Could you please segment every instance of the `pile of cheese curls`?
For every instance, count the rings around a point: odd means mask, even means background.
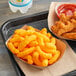
[[[11,52],[19,58],[23,60],[29,64],[35,65],[43,67],[45,67],[56,62],[60,55],[60,51],[58,49],[57,51],[56,43],[56,39],[53,37],[52,36],[50,33],[48,33],[46,28],[44,28],[41,30],[37,30],[31,26],[28,26],[26,30],[24,29],[16,29],[14,32],[14,33],[10,39],[8,40],[7,45]]]

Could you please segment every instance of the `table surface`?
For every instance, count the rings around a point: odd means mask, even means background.
[[[0,0],[0,28],[2,24],[6,21],[10,19],[12,19],[18,17],[29,15],[33,15],[32,14],[44,11],[48,10],[51,2],[54,1],[52,2],[56,1],[60,1],[61,3],[62,0],[33,0],[33,6],[29,9],[27,13],[23,14],[22,15],[19,11],[16,13],[12,13],[10,9],[8,4],[8,0]],[[15,71],[10,60],[10,58],[6,49],[4,45],[0,34],[0,76],[17,76],[16,72]],[[76,2],[76,0],[69,0],[69,2]],[[68,2],[68,0],[64,0],[66,2]]]

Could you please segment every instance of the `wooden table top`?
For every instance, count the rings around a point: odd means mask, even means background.
[[[33,6],[29,9],[27,13],[23,14],[22,14],[19,12],[15,13],[11,12],[11,11],[8,4],[8,0],[0,0],[0,28],[2,24],[8,20],[11,19],[18,17],[29,15],[33,15],[32,14],[44,11],[49,10],[50,3],[53,1],[63,1],[61,0],[33,0]],[[11,62],[7,51],[4,45],[0,34],[0,76],[17,76],[16,71],[15,73],[14,67],[13,67]],[[68,1],[71,2],[76,2],[76,0],[70,0]],[[66,2],[69,0],[67,0],[62,0]]]

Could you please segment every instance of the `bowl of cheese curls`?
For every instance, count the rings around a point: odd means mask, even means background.
[[[63,55],[66,48],[66,45],[64,44],[65,43],[55,38],[48,32],[47,33],[47,29],[45,28],[44,28],[40,30],[37,29],[31,26],[23,26],[22,28],[18,29],[15,30],[13,35],[6,41],[6,45],[10,52],[12,53],[22,61],[32,66],[39,68],[43,68],[51,65],[58,61]]]
[[[55,7],[54,5],[53,12],[51,9],[51,5],[50,8],[48,18],[48,24],[50,31],[58,37],[62,39],[69,40],[71,40],[76,41],[76,4],[67,3],[63,3],[59,4],[61,3],[57,3]]]

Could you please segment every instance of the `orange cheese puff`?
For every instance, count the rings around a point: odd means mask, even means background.
[[[40,54],[39,59],[41,62],[46,58],[43,58]]]
[[[44,44],[45,46],[44,41],[42,37],[40,37],[37,39],[39,46],[44,46]]]
[[[24,38],[19,36],[20,35],[13,35],[13,36],[9,41],[13,43],[15,42],[19,42],[23,40],[24,40]]]
[[[45,43],[45,46],[50,49],[52,50],[56,50],[56,45],[52,43]]]
[[[50,38],[53,36],[49,33],[47,33],[47,36]]]
[[[44,28],[39,32],[45,35],[47,34],[47,30],[48,29]]]
[[[42,62],[42,66],[45,66],[43,67],[48,66],[48,59],[44,59]]]
[[[49,53],[55,54],[56,52],[56,50],[45,48],[47,47],[43,48],[45,47],[41,47],[41,48],[44,52]]]
[[[31,53],[35,50],[35,47],[31,47],[31,48],[26,49],[23,51],[17,54],[17,57],[23,58],[25,56]]]
[[[31,41],[28,46],[33,47],[34,45],[34,47],[38,45],[38,42],[36,41]]]
[[[14,34],[13,33],[12,38],[19,37],[20,37],[18,34]]]
[[[50,64],[54,64],[52,63],[56,62],[60,55],[60,51],[57,51],[55,55],[47,62]]]
[[[27,37],[26,36],[25,40],[24,40],[19,44],[18,48],[20,51],[24,49],[26,46],[27,45],[31,42],[31,41],[36,40],[36,36],[34,35],[32,35]]]
[[[42,65],[39,59],[39,53],[38,52],[34,52],[33,55],[33,62],[38,66],[42,66]]]
[[[32,35],[35,31],[31,30],[27,30],[25,35],[24,36],[24,37]]]
[[[26,58],[27,60],[29,55],[24,55],[26,56],[22,57],[22,59],[26,60]],[[28,49],[27,47],[26,49]]]
[[[35,31],[35,30],[32,26],[28,26],[27,29],[27,30],[31,30]]]
[[[17,38],[18,37],[20,41],[25,40],[23,39],[25,38],[18,35],[17,37],[17,34],[13,34],[15,35],[12,37]]]
[[[45,42],[49,42],[50,40],[47,36],[38,32],[33,33],[38,37],[42,37]]]
[[[15,48],[17,48],[19,44],[18,42],[14,42],[13,44]]]
[[[27,60],[28,55],[23,56],[25,57],[21,57],[22,59]]]
[[[52,58],[52,54],[51,53],[47,53],[43,52],[39,46],[37,46],[36,49],[40,55],[41,56],[44,58],[48,59]]]
[[[19,50],[14,47],[14,45],[10,42],[8,42],[7,45],[10,50],[13,54],[18,54],[19,52]]]
[[[21,36],[25,36],[26,32],[26,30],[22,29],[16,29],[14,33],[20,35]]]
[[[33,60],[31,55],[28,55],[27,58],[28,64],[33,64]]]
[[[50,41],[51,41],[51,43],[55,45],[56,44],[56,40],[53,36]]]

